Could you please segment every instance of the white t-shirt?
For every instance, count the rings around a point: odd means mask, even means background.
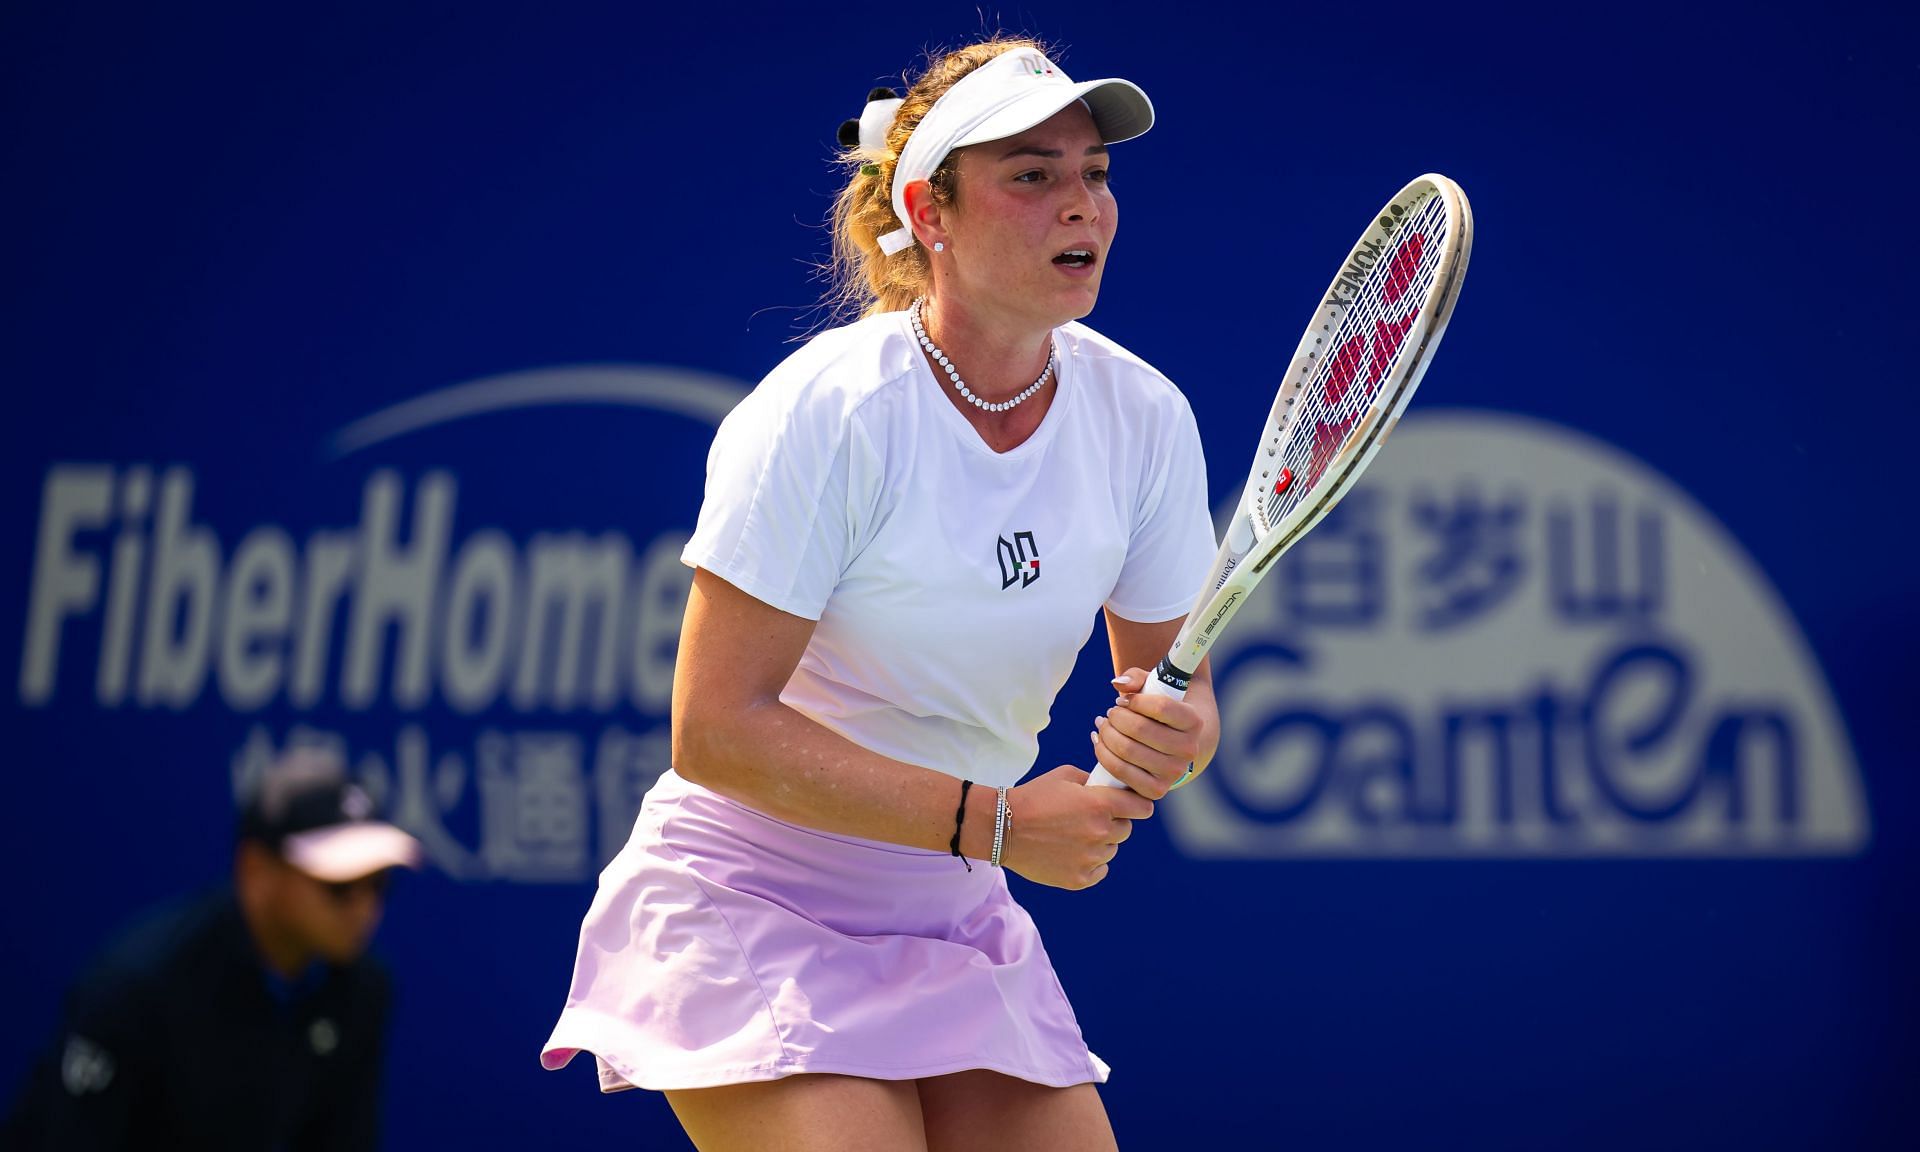
[[[1038,430],[1012,451],[995,453],[944,394],[899,312],[877,315],[816,337],[771,372],[724,420],[710,449],[704,505],[682,557],[779,610],[818,621],[805,653],[782,695],[783,702],[872,751],[992,786],[1012,785],[1031,768],[1051,707],[1104,605],[1124,619],[1156,623],[1187,612],[1214,554],[1202,454],[1190,406],[1168,379],[1118,345],[1076,322],[1056,330],[1057,392]]]

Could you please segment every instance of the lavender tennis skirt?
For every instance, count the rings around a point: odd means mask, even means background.
[[[667,772],[648,793],[629,843],[605,870],[583,924],[569,998],[541,1057],[546,1068],[562,1068],[581,1050],[596,1056],[602,1090],[696,1088],[818,1072],[907,1080],[983,1068],[1054,1087],[1106,1080],[1108,1067],[1089,1052],[1030,917],[1011,897],[1002,871],[976,862],[971,873],[953,856],[809,830],[771,818]]]

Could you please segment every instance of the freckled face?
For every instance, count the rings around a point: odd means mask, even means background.
[[[1117,206],[1108,182],[1108,153],[1085,106],[1076,101],[1043,123],[1016,136],[968,147],[955,153],[956,195],[944,215],[951,255],[939,288],[962,296],[970,312],[1003,317],[1022,326],[1053,327],[1092,312],[1117,226]]]

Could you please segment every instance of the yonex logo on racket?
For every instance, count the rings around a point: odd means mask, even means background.
[[[1344,296],[1337,293],[1330,294],[1325,304],[1335,306],[1350,305],[1364,283],[1369,272],[1376,266],[1385,247],[1385,243],[1375,240],[1368,240],[1361,244],[1338,275],[1335,289],[1345,288],[1346,292]]]
[[[998,554],[1003,590],[1013,586],[1017,582],[1024,588],[1037,580],[1039,575],[1039,561],[1037,545],[1031,531],[1014,532],[1012,543],[1004,536],[998,538]]]
[[[1378,224],[1382,229],[1390,234],[1402,221],[1408,210],[1399,204],[1391,204],[1387,213],[1379,217]]]

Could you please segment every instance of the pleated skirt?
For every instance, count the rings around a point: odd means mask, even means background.
[[[951,855],[818,832],[769,817],[667,772],[647,795],[628,844],[605,870],[583,924],[566,1004],[541,1055],[544,1067],[558,1070],[583,1050],[596,1057],[602,1090],[697,1088],[818,1072],[907,1080],[983,1068],[1053,1087],[1107,1080],[1108,1069],[1087,1047],[1032,920],[1010,895],[1003,871],[976,861],[971,872]]]

